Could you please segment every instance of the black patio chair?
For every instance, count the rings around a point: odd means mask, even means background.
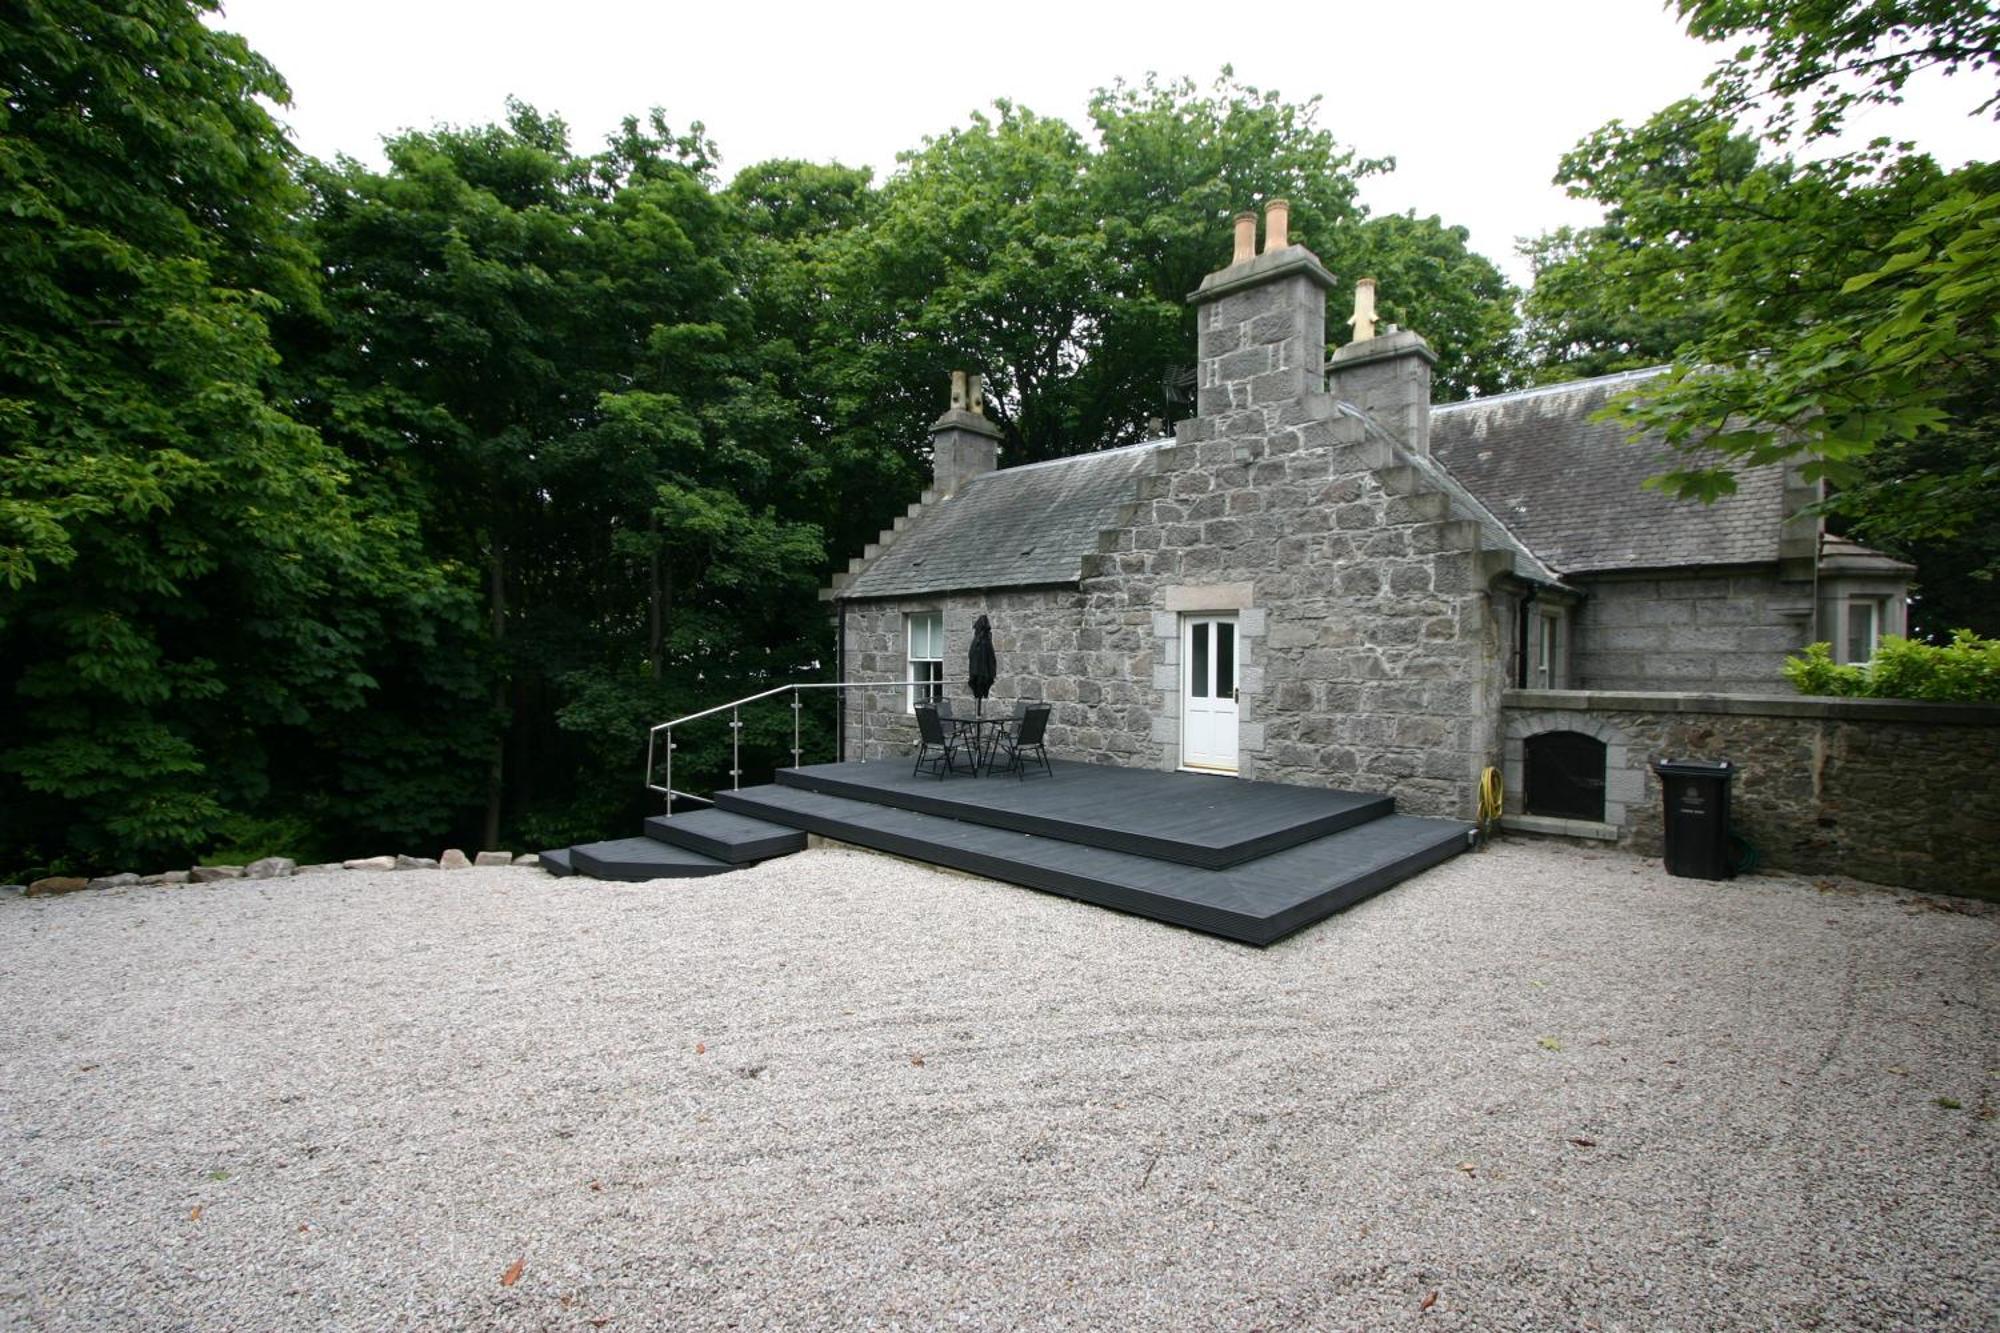
[[[924,703],[916,706],[915,710],[919,731],[919,745],[913,776],[926,772],[933,772],[941,780],[947,773],[956,771],[955,760],[960,748],[956,732],[948,732],[941,721],[937,709],[932,704]]]
[[[1054,776],[1043,742],[1052,707],[1045,703],[1030,705],[1024,709],[1018,731],[1003,726],[996,734],[995,743],[998,751],[994,758],[1006,757],[1003,771],[1014,772],[1018,778],[1025,780],[1028,758],[1039,760],[1046,774]]]

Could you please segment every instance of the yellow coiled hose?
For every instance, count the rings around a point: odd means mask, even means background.
[[[1483,770],[1479,783],[1478,822],[1481,845],[1483,848],[1497,831],[1503,808],[1504,788],[1502,776],[1499,770],[1489,766]]]

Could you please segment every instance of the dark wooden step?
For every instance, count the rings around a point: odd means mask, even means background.
[[[541,868],[553,875],[560,877],[566,877],[577,873],[571,861],[570,848],[546,850],[538,854],[538,860]]]
[[[732,865],[746,864],[805,850],[806,835],[796,829],[717,809],[707,809],[671,817],[657,816],[647,819],[644,826],[647,838],[684,848]]]
[[[1243,863],[1393,814],[1394,800],[1384,795],[1056,760],[1052,776],[913,776],[909,762],[845,762],[779,770],[775,778],[779,785],[1215,870]],[[728,810],[727,793],[717,793],[718,805]]]
[[[690,850],[642,836],[575,846],[568,852],[575,872],[606,880],[637,881],[710,875],[724,873],[734,868],[726,863]]]
[[[1472,826],[1455,821],[1388,815],[1225,869],[1213,870],[785,785],[764,786],[716,795],[718,807],[862,846],[1070,897],[1262,947],[1344,909],[1466,849]]]

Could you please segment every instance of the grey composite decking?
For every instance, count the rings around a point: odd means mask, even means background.
[[[1394,802],[1389,796],[1190,774],[1052,760],[1053,776],[913,776],[907,761],[845,762],[779,770],[777,784],[978,824],[1209,869],[1238,865],[1393,813]]]
[[[542,869],[558,877],[566,877],[577,873],[571,859],[571,849],[565,848],[544,851],[538,854],[538,860]]]
[[[775,783],[716,795],[719,807],[851,843],[1053,893],[1264,947],[1466,849],[1471,827],[1460,822],[1390,814],[1227,869],[1209,870],[1104,847],[1091,846]]]
[[[733,870],[732,865],[697,852],[644,837],[637,837],[580,845],[569,849],[569,857],[575,871],[599,879],[632,881],[712,875]]]
[[[711,808],[668,816],[655,816],[644,821],[645,837],[687,849],[735,866],[805,850],[806,835],[792,828]]]

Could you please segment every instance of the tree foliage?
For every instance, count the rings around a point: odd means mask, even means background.
[[[1947,76],[1976,73],[2000,63],[2000,11],[1976,0],[1678,0],[1675,5],[1691,35],[1712,43],[1740,42],[1710,76],[1711,102],[1722,111],[1755,111],[1765,137],[1775,144],[1822,139],[1841,130],[1854,109],[1901,101],[1910,78],[1929,71]],[[2000,113],[2000,94],[1981,88],[1970,114]]]
[[[1928,633],[1959,625],[1996,629],[1991,580],[2000,574],[2000,418],[2000,178],[1990,163],[1946,171],[1911,145],[1878,141],[1857,150],[1793,158],[1786,147],[1821,145],[1857,106],[1898,98],[1911,74],[1928,67],[1967,74],[1992,67],[1996,22],[1987,6],[1923,1],[1859,6],[1805,1],[1690,0],[1680,7],[1696,36],[1741,43],[1711,77],[1708,97],[1676,103],[1637,128],[1613,122],[1565,157],[1557,181],[1607,208],[1602,226],[1546,235],[1529,250],[1536,269],[1527,340],[1540,377],[1557,378],[1669,361],[1673,367],[1615,408],[1634,433],[1655,432],[1675,450],[1675,463],[1656,483],[1680,497],[1707,500],[1732,492],[1737,469],[1792,459],[1835,488],[1827,507],[1854,536],[1915,560],[1929,574],[1916,615]],[[1996,108],[1985,95],[1975,114]]]
[[[154,0],[119,7],[31,0],[0,19],[0,362],[0,693],[0,836],[17,861],[48,866],[68,856],[99,864],[198,849],[282,785],[282,753],[363,708],[373,686],[370,645],[415,617],[450,617],[452,584],[413,551],[406,515],[372,508],[348,491],[345,461],[296,420],[272,391],[277,362],[267,324],[282,302],[311,303],[308,255],[291,221],[296,202],[285,144],[256,99],[286,95],[280,78],[238,40],[205,27],[198,6]]]
[[[939,406],[937,388],[945,371],[962,364],[986,374],[1008,462],[1032,461],[1140,440],[1154,417],[1169,421],[1189,411],[1187,394],[1171,381],[1194,364],[1194,322],[1185,297],[1225,258],[1231,217],[1273,196],[1292,201],[1293,235],[1344,277],[1378,276],[1383,317],[1421,329],[1438,349],[1440,391],[1452,397],[1504,388],[1512,381],[1513,293],[1495,266],[1466,247],[1466,233],[1435,218],[1367,217],[1357,201],[1360,180],[1392,164],[1357,157],[1318,122],[1318,98],[1296,103],[1225,74],[1211,87],[1152,79],[1100,89],[1090,106],[1092,136],[1006,101],[905,157],[870,219],[833,237],[822,253],[846,345],[829,350],[831,382],[867,387],[846,405],[865,412],[872,402],[898,438],[915,438]]]
[[[886,184],[842,165],[761,162],[724,185],[703,127],[634,116],[595,151],[575,147],[563,121],[515,101],[499,123],[402,133],[385,144],[386,165],[298,160],[263,107],[288,96],[277,73],[209,19],[214,0],[24,0],[0,19],[0,548],[0,877],[55,869],[154,868],[212,853],[321,855],[577,841],[625,828],[644,806],[637,778],[649,723],[832,668],[828,618],[816,595],[834,561],[868,542],[923,486],[926,436],[951,368],[984,372],[1013,463],[1124,443],[1179,411],[1171,379],[1194,361],[1188,293],[1226,257],[1230,214],[1279,193],[1293,200],[1296,235],[1347,277],[1380,277],[1382,312],[1431,336],[1449,393],[1487,392],[1509,383],[1512,292],[1458,230],[1437,218],[1365,216],[1357,182],[1388,163],[1358,159],[1317,122],[1318,108],[1234,82],[1121,84],[1099,93],[1081,130],[1006,102],[912,151]],[[723,725],[680,738],[676,784],[695,790],[792,760],[793,721],[782,709],[744,713],[740,754]],[[830,717],[808,709],[797,741],[823,756]]]
[[[820,476],[798,409],[768,367],[743,284],[741,215],[711,186],[712,148],[696,130],[677,135],[660,116],[630,121],[601,154],[574,153],[563,123],[516,103],[505,125],[404,135],[389,144],[384,173],[349,162],[310,169],[313,229],[325,269],[324,319],[299,333],[303,394],[321,428],[377,477],[395,477],[425,503],[423,536],[437,559],[480,572],[486,615],[474,643],[486,705],[450,718],[460,808],[477,798],[482,842],[525,818],[558,835],[587,820],[616,820],[629,804],[646,724],[718,693],[802,669],[813,638],[810,592],[825,560],[815,521]]]
[[[1816,643],[1785,662],[1785,675],[1800,693],[1808,695],[1918,699],[1937,702],[2000,702],[2000,641],[1979,638],[1972,631],[1960,629],[1946,643],[1933,645],[1897,636],[1885,636],[1869,664],[1843,664],[1833,661],[1830,643]]]

